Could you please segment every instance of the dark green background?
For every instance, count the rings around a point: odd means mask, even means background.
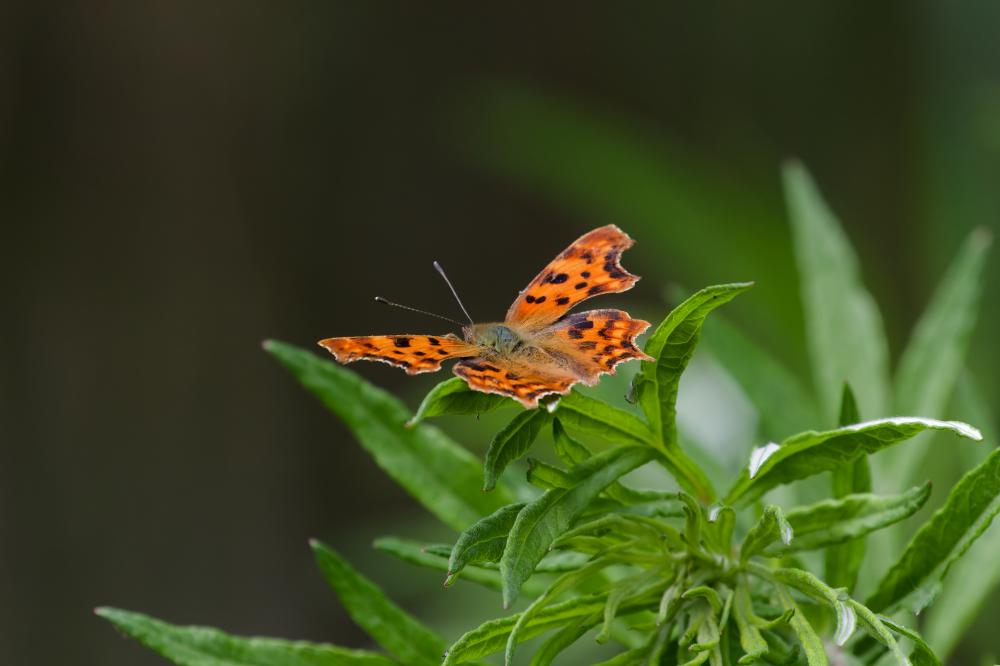
[[[89,613],[99,603],[137,609],[177,623],[213,624],[230,631],[365,644],[312,567],[305,539],[316,535],[342,549],[405,605],[452,638],[466,623],[460,594],[366,549],[371,536],[388,532],[426,539],[446,537],[359,449],[345,431],[260,350],[260,340],[271,336],[306,345],[330,335],[439,330],[435,321],[374,305],[375,294],[454,315],[456,310],[429,263],[441,259],[476,318],[499,318],[518,289],[563,246],[590,226],[617,221],[640,242],[625,263],[646,279],[620,303],[660,312],[664,285],[756,279],[759,287],[736,307],[734,318],[805,376],[798,289],[779,187],[779,163],[791,154],[803,158],[848,229],[897,354],[948,259],[974,226],[1000,227],[1000,4],[971,2],[550,4],[486,12],[467,3],[183,2],[0,3],[0,446],[0,663],[160,664]],[[636,229],[589,204],[573,205],[511,167],[540,150],[546,169],[586,170],[596,156],[569,141],[525,142],[517,113],[541,102],[612,129],[611,138],[643,145],[676,189],[657,229]],[[997,397],[999,309],[996,261],[991,265],[971,366],[988,396]],[[428,384],[379,365],[358,370],[414,402]],[[987,616],[973,630],[955,664],[1000,647]],[[621,183],[595,182],[594,196],[632,200],[630,176]]]

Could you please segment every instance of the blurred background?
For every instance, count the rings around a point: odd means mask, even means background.
[[[430,541],[452,538],[379,470],[341,425],[259,348],[265,337],[311,346],[321,336],[441,331],[437,321],[375,305],[374,294],[454,316],[456,308],[430,265],[440,259],[477,319],[499,318],[515,294],[556,253],[589,227],[616,222],[639,241],[624,263],[646,279],[616,303],[650,320],[662,317],[670,287],[755,279],[758,288],[727,307],[726,316],[808,382],[799,287],[779,181],[781,160],[796,155],[809,167],[860,255],[864,279],[882,309],[894,359],[961,240],[975,227],[1000,228],[1000,5],[993,3],[703,3],[531,5],[491,12],[467,3],[228,2],[0,2],[0,447],[0,663],[155,664],[163,662],[90,614],[99,603],[139,610],[176,623],[214,625],[234,633],[367,645],[316,572],[305,540],[318,536],[341,550],[404,605],[451,639],[470,626],[464,604],[497,614],[499,601],[476,591],[442,590],[438,575],[408,568],[370,550],[371,538],[388,532]],[[969,366],[988,404],[1000,396],[998,261],[991,262]],[[963,665],[1000,651],[997,594],[952,658]],[[412,379],[384,365],[356,370],[415,405],[437,378]],[[487,422],[460,432],[463,443],[480,452],[492,432]],[[755,441],[733,442],[740,459]]]

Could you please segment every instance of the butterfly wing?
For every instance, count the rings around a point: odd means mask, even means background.
[[[528,330],[537,330],[555,322],[576,304],[601,293],[613,293],[629,290],[640,278],[625,271],[619,263],[621,254],[634,244],[633,240],[615,225],[608,225],[591,231],[574,242],[543,269],[520,294],[507,312],[506,321]]]
[[[402,368],[410,375],[439,370],[443,361],[454,358],[461,358],[475,355],[479,348],[462,340],[451,334],[440,336],[412,335],[339,337],[321,340],[318,344],[332,353],[338,362],[345,364],[360,360],[367,360],[383,362]]]
[[[453,373],[464,379],[472,389],[483,392],[504,395],[519,401],[525,408],[530,409],[537,407],[539,398],[551,394],[566,394],[573,384],[579,381],[565,370],[550,363],[526,363],[507,358],[493,359],[474,358],[460,361],[453,368]]]
[[[535,341],[545,351],[565,363],[581,381],[589,385],[595,385],[603,373],[613,374],[617,365],[622,362],[634,359],[650,361],[655,360],[641,351],[635,344],[634,339],[649,327],[649,322],[632,318],[624,311],[612,309],[603,309],[571,314],[539,333]]]

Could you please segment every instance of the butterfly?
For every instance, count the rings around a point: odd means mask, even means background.
[[[640,278],[621,268],[619,256],[635,242],[614,224],[592,230],[572,243],[552,261],[519,293],[502,322],[474,324],[440,266],[435,263],[470,323],[462,326],[462,335],[401,335],[338,337],[321,340],[318,344],[332,353],[338,362],[345,364],[360,360],[380,361],[403,369],[410,375],[439,370],[445,360],[458,359],[452,371],[474,390],[508,396],[530,409],[537,407],[539,399],[550,394],[567,394],[576,382],[593,387],[603,374],[614,374],[617,364],[634,359],[653,360],[636,346],[634,339],[649,327],[649,322],[632,318],[623,310],[603,309],[567,314],[578,303],[600,294],[622,292],[632,288]]]

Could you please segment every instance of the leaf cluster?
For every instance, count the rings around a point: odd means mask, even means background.
[[[849,659],[857,663],[940,664],[932,647],[899,616],[930,604],[951,569],[989,527],[1000,506],[1000,452],[996,451],[964,476],[875,578],[867,595],[858,582],[870,537],[915,515],[931,497],[931,483],[912,483],[893,492],[873,492],[880,468],[868,462],[907,449],[919,434],[936,431],[972,441],[983,437],[972,425],[917,415],[887,416],[893,401],[937,411],[951,388],[915,388],[910,382],[956,381],[965,360],[950,339],[967,332],[975,285],[984,247],[979,241],[964,250],[903,358],[901,399],[889,395],[885,349],[867,335],[879,327],[877,308],[858,283],[850,246],[803,169],[792,165],[785,174],[820,400],[813,402],[791,386],[790,374],[722,323],[708,345],[726,362],[739,381],[769,394],[759,403],[777,411],[776,393],[805,406],[793,414],[770,415],[765,422],[784,425],[811,418],[816,429],[789,434],[748,451],[746,466],[722,485],[683,446],[676,412],[679,385],[711,312],[751,288],[748,282],[702,288],[673,309],[644,342],[652,361],[642,363],[632,384],[633,410],[575,391],[541,409],[525,411],[513,401],[470,391],[458,377],[442,382],[429,393],[413,416],[398,400],[348,370],[293,346],[272,341],[266,348],[347,425],[383,469],[456,534],[452,543],[431,545],[386,536],[374,547],[407,563],[439,572],[447,587],[463,581],[497,590],[506,613],[448,641],[407,613],[327,545],[312,543],[319,568],[350,614],[386,653],[269,639],[232,637],[211,628],[173,626],[136,613],[100,608],[98,613],[150,648],[181,665],[463,664],[501,653],[506,665],[529,652],[522,644],[535,639],[529,663],[544,666],[581,640],[619,647],[603,664],[806,664],[813,666]],[[427,420],[440,415],[476,414],[499,409],[517,410],[510,422],[495,435],[482,463]],[[629,474],[649,466],[661,468],[676,485],[654,489],[636,488]],[[523,480],[510,472],[544,436],[553,442],[549,462],[530,458]],[[827,498],[798,502],[794,489],[819,477],[828,478]],[[836,338],[846,318],[859,329],[857,339]],[[844,377],[864,388],[858,401]],[[950,352],[936,359],[933,348],[944,343]],[[862,410],[878,417],[863,421]]]

